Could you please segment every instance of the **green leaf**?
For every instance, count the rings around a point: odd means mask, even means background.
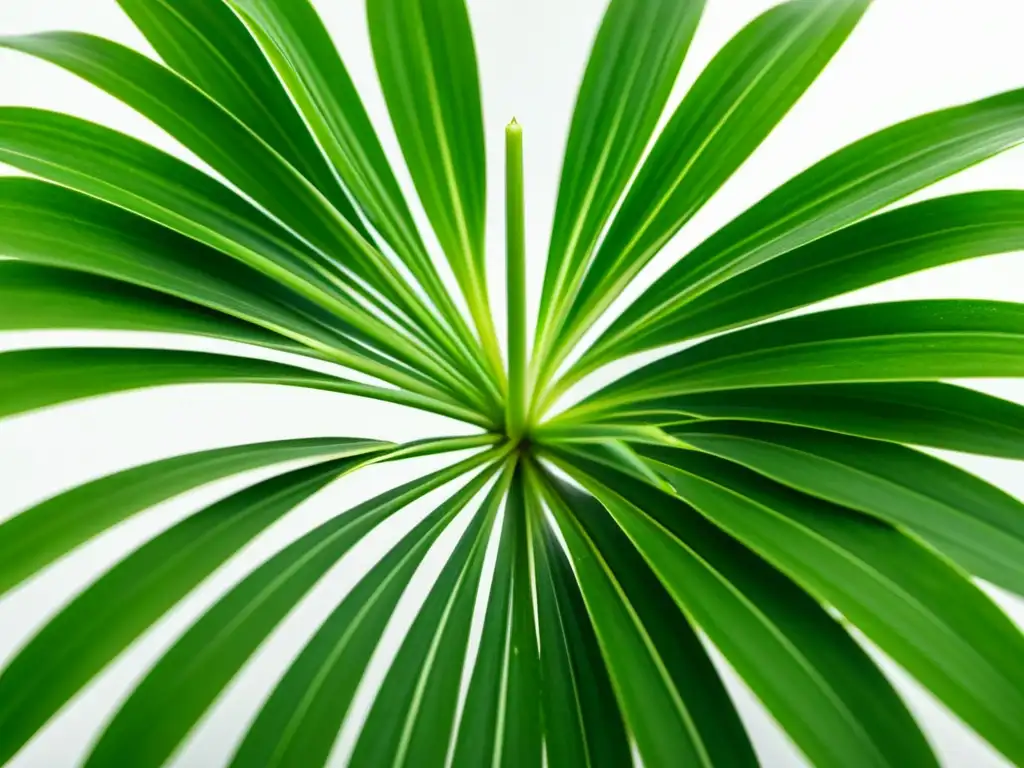
[[[542,768],[544,751],[541,714],[536,697],[542,685],[537,643],[526,511],[527,498],[521,462],[516,468],[506,500],[500,532],[496,562],[477,655],[470,679],[453,753],[452,765],[484,765],[499,768]]]
[[[0,330],[95,329],[105,329],[192,334],[253,344],[309,355],[310,350],[260,328],[165,295],[112,280],[64,270],[12,261],[0,261]]]
[[[265,275],[195,241],[107,203],[34,179],[11,177],[0,179],[0,254],[31,262],[92,273],[158,291],[275,330],[326,354],[336,346],[348,347],[345,324],[312,302]],[[127,296],[133,293],[129,286],[117,287]],[[193,305],[186,310],[194,315],[202,311]],[[160,297],[166,306],[176,303]],[[259,338],[255,327],[249,333]]]
[[[661,766],[679,765],[673,757],[674,743],[688,743],[703,765],[758,765],[747,735],[719,676],[687,617],[680,611],[662,583],[599,502],[592,496],[548,475],[548,501],[568,546],[568,553],[576,567],[576,578],[592,619],[621,708],[646,765]],[[632,620],[643,643],[632,653],[625,653],[627,646],[609,642],[618,633],[600,619],[610,607],[597,600],[585,570],[575,558],[572,541],[566,533],[566,524],[574,525],[591,543],[594,560],[607,570],[607,578],[617,585],[615,601]],[[649,679],[647,685],[629,679],[632,664],[641,659],[658,670],[658,677]],[[674,702],[669,709],[655,709],[659,703]],[[571,514],[572,524],[563,519]]]
[[[273,523],[342,474],[365,462],[366,443],[353,443],[355,457],[329,461],[274,477],[230,496],[182,520],[121,561],[77,597],[23,647],[0,676],[0,761],[8,760],[89,681],[208,576]]]
[[[785,424],[808,427],[881,440],[1012,459],[1024,460],[1024,406],[962,387],[936,382],[897,382],[744,389],[692,394],[639,403],[633,411],[621,414],[621,418],[645,425],[651,423],[668,424],[701,419],[715,420],[724,419]]]
[[[559,325],[563,303],[590,258],[605,225],[632,176],[664,108],[703,11],[705,0],[611,0],[596,38],[577,97],[563,163],[541,300],[536,354],[543,356]]]
[[[350,203],[286,91],[243,23],[225,3],[206,0],[117,0],[118,4],[142,33],[166,65],[197,86],[249,128],[307,178],[342,212],[350,207]]]
[[[758,147],[830,61],[870,5],[870,0],[795,0],[772,7],[740,31],[716,55],[686,95],[654,145],[594,257],[560,335],[561,344],[551,363],[559,362],[581,336],[639,272]]]
[[[506,469],[468,525],[409,629],[367,716],[349,763],[354,766],[444,765],[453,734],[460,680],[468,645],[474,607],[488,541],[500,506],[511,480],[511,467],[506,464]],[[255,764],[254,757],[238,754],[235,764],[242,766]],[[260,727],[258,721],[250,736]]]
[[[652,344],[660,345],[731,328],[914,272],[967,259],[1024,249],[1024,191],[985,191],[933,199],[879,215],[787,253],[723,283],[684,305],[667,320],[669,335],[644,336]]]
[[[917,117],[878,132],[845,147],[790,180],[706,240],[656,281],[606,332],[592,354],[612,358],[640,348],[634,338],[640,329],[647,333],[685,304],[729,279],[846,226],[918,190],[1024,141],[1024,89]]]
[[[358,216],[350,209],[340,213],[304,177],[233,116],[188,81],[142,55],[111,42],[77,33],[49,33],[15,38],[0,38],[0,45],[32,54],[68,69],[104,89],[154,121],[308,242],[297,262],[291,254],[284,265],[288,271],[313,272],[313,281],[318,284],[315,297],[372,338],[379,347],[446,380],[439,363],[379,320],[380,312],[367,312],[356,299],[365,300],[365,292],[356,289],[360,277],[401,310],[422,316],[428,314],[393,265],[364,238]],[[77,143],[99,136],[105,143],[126,144],[114,133],[100,129],[72,139]],[[46,119],[46,113],[28,112],[28,116],[67,131],[67,120]],[[44,155],[52,166],[53,146],[46,147],[46,135],[28,138],[37,148],[42,140]],[[39,172],[39,161],[31,157],[16,159],[14,165]],[[102,157],[100,172],[89,166],[90,175],[114,172],[108,157]],[[68,172],[64,168],[55,173],[44,167],[42,174],[58,181]],[[57,153],[69,151],[68,142],[60,135]],[[359,355],[352,355],[344,364],[358,367]],[[18,143],[17,118],[26,114],[15,112],[14,144]],[[73,167],[82,167],[86,158],[79,154]],[[123,184],[122,174],[116,174],[117,185]],[[464,399],[473,399],[474,393],[463,393]],[[167,182],[161,178],[153,182],[163,186]],[[9,132],[0,124],[0,135]]]
[[[369,278],[370,247],[357,233],[362,227],[350,205],[339,211],[275,151],[215,100],[184,78],[139,53],[108,40],[75,32],[52,32],[19,37],[0,37],[0,46],[30,54],[60,66],[104,90],[156,123],[254,200],[320,249],[321,263],[338,271],[337,255],[345,255],[346,266]]]
[[[629,537],[622,547],[636,547],[679,606],[706,634],[814,765],[937,765],[936,760],[902,701],[869,657],[833,618],[795,583],[707,521],[686,504],[622,473],[614,463],[593,461],[590,450],[562,458],[563,464],[608,510],[602,517]]]
[[[311,438],[239,445],[177,456],[124,470],[72,488],[12,517],[0,524],[0,595],[99,533],[144,510],[197,487],[239,473],[283,462],[310,459],[325,459],[362,454],[368,456],[385,448],[389,444],[343,438]]]
[[[123,765],[125,750],[131,750],[133,766],[161,766],[232,678],[285,616],[337,561],[376,526],[415,499],[493,458],[493,454],[484,454],[399,487],[355,507],[313,529],[254,570],[223,597],[175,643],[138,686],[110,722],[84,764],[90,767]]]
[[[481,385],[496,395],[495,385],[479,357],[479,346],[439,276],[417,228],[357,91],[324,25],[308,0],[228,0],[228,4],[246,20],[249,29],[278,74],[353,198],[353,202],[379,235],[409,268],[448,325],[455,331],[453,337],[434,322],[429,312],[419,318],[433,333],[429,340],[438,342],[473,374]]]
[[[550,765],[587,765],[615,767],[630,764],[632,759],[629,739],[594,629],[569,560],[542,511],[537,508],[530,521],[541,654],[543,665],[543,708],[548,760]]]
[[[821,601],[831,605],[1013,763],[1024,760],[1024,735],[1017,714],[1024,709],[1024,670],[1018,662],[1024,655],[1024,636],[992,602],[959,571],[932,550],[888,524],[796,492],[726,461],[683,451],[664,472],[682,497],[715,523],[769,560]]]
[[[367,15],[374,60],[397,138],[424,208],[464,294],[491,365],[496,372],[503,370],[488,302],[484,246],[486,211],[486,165],[480,87],[471,28],[464,0],[379,0],[367,4]]]
[[[717,337],[652,363],[610,385],[573,410],[575,414],[620,407],[634,402],[697,392],[785,385],[1024,376],[1024,304],[973,300],[926,300],[865,305],[811,314],[757,326]]]
[[[48,348],[0,353],[0,418],[84,398],[157,386],[204,383],[254,383],[315,388],[393,402],[486,426],[487,420],[462,407],[417,394],[354,382],[335,376],[281,363],[222,354],[158,349],[106,348]]]
[[[786,426],[735,422],[715,422],[682,426],[674,431],[689,444],[701,450],[744,465],[786,485],[912,530],[970,572],[1024,595],[1024,503],[955,466],[908,447],[819,431]]]
[[[706,656],[703,665],[694,664],[702,650],[691,629],[686,650],[680,655],[690,663],[674,666],[672,657],[665,658],[654,634],[670,621],[670,617],[647,610],[663,592],[648,592],[632,587],[640,576],[650,571],[616,567],[632,551],[619,541],[595,537],[601,533],[594,520],[600,512],[587,497],[573,496],[568,504],[563,494],[544,494],[572,562],[585,604],[592,620],[622,713],[645,765],[661,767],[681,764],[713,766],[718,746],[743,749],[735,740],[718,742],[700,729],[700,721],[713,710],[704,708],[708,694],[719,681]],[[729,704],[725,709],[714,709],[715,731],[739,722]],[[667,649],[678,652],[682,638],[676,634]],[[700,707],[693,698],[700,690]],[[675,623],[686,627],[685,619]]]

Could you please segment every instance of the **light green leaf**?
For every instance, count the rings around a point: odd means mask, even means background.
[[[408,503],[494,457],[488,452],[399,487],[355,507],[313,529],[258,567],[223,597],[177,641],[137,687],[106,728],[84,764],[90,768],[101,766],[122,766],[125,749],[131,749],[133,766],[161,766],[256,649],[295,605],[340,558],[379,523],[405,507]]]
[[[481,100],[474,44],[465,0],[377,0],[366,7],[375,64],[394,128],[421,201],[465,297],[494,372],[503,370],[487,296],[484,238],[486,213],[486,167]]]
[[[232,495],[179,522],[121,561],[70,603],[21,649],[0,676],[0,762],[9,759],[58,711],[97,674],[202,581],[269,526],[338,477],[364,463],[368,444],[353,442],[355,457],[323,462],[273,478]]]
[[[455,329],[464,361],[475,364],[477,345],[441,281],[421,239],[406,203],[357,91],[321,20],[308,0],[229,0],[229,4],[247,20],[249,28],[280,77],[353,197],[353,201],[380,235],[409,267],[448,323]],[[439,340],[446,341],[448,337],[442,334]]]
[[[193,334],[253,344],[299,353],[311,354],[309,349],[253,325],[162,294],[104,278],[11,260],[0,262],[0,330],[95,329],[105,329]]]
[[[904,446],[796,427],[723,421],[682,426],[675,430],[687,443],[703,451],[740,463],[788,486],[860,511],[915,532],[970,572],[1024,595],[1024,503],[951,464]]]
[[[746,160],[823,70],[866,11],[871,0],[793,0],[768,9],[731,39],[716,55],[686,95],[658,139],[623,202],[592,261],[560,334],[560,346],[550,363],[558,363],[633,278]]]
[[[795,492],[731,463],[685,451],[672,459],[677,471],[663,470],[680,495],[714,522],[777,566],[817,598],[833,607],[1015,764],[1024,760],[1024,735],[1017,715],[1024,707],[1024,670],[1018,662],[1024,655],[1024,636],[964,574],[930,549],[884,522]]]

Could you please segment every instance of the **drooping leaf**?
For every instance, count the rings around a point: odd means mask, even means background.
[[[359,456],[324,462],[267,480],[223,499],[179,522],[121,561],[70,603],[21,649],[0,675],[0,762],[9,759],[58,711],[97,674],[204,579],[269,526],[339,476],[365,461]],[[356,453],[365,444],[353,443]]]
[[[1016,662],[1024,653],[1024,636],[986,596],[949,562],[891,525],[850,510],[800,494],[734,464],[692,452],[679,452],[665,472],[681,496],[714,522],[774,564],[820,600],[832,606],[1010,760],[1019,763],[1024,755],[1024,737],[1017,714],[1024,705],[1024,670]]]
[[[632,762],[629,739],[594,629],[568,557],[548,522],[536,511],[530,525],[532,535],[541,659],[544,666],[542,693],[545,730],[549,764],[606,766],[612,768]],[[712,695],[719,692],[713,689],[705,692]]]
[[[527,499],[522,466],[518,464],[506,498],[491,589],[486,605],[484,623],[476,660],[469,682],[452,758],[453,765],[488,765],[500,768],[542,768],[544,749],[541,714],[536,695],[542,684],[537,641],[526,513]]]
[[[690,445],[746,466],[787,485],[914,531],[970,572],[1024,595],[1024,503],[951,464],[908,447],[797,427],[724,421],[681,426],[674,431]]]
[[[467,650],[473,610],[487,546],[499,508],[512,476],[511,467],[506,466],[505,472],[488,494],[458,542],[405,637],[388,673],[378,691],[356,743],[350,761],[351,766],[408,765],[444,765],[453,734],[461,674]],[[235,759],[238,766],[251,765],[241,754]]]
[[[635,546],[679,606],[707,635],[813,763],[823,765],[936,765],[935,759],[901,699],[867,655],[832,617],[796,584],[751,551],[709,523],[685,503],[619,471],[614,463],[593,461],[589,450],[562,458],[563,465],[599,499],[608,512],[588,514],[587,520],[601,520],[625,540],[620,550]]]
[[[0,595],[87,540],[137,513],[187,491],[225,477],[258,468],[288,461],[372,453],[386,448],[387,444],[343,438],[311,438],[239,445],[177,456],[124,470],[72,488],[0,523]]]
[[[417,498],[489,460],[493,454],[483,454],[394,489],[357,506],[313,529],[258,567],[224,596],[174,644],[142,681],[107,726],[84,764],[91,768],[122,765],[125,750],[131,750],[135,766],[161,766],[201,716],[268,635],[319,579],[370,530]]]
[[[756,766],[756,759],[745,730],[720,679],[688,618],[682,614],[652,569],[595,498],[567,484],[548,477],[550,505],[573,558],[573,546],[565,531],[567,513],[592,544],[594,562],[602,563],[615,587],[616,596],[598,600],[581,564],[574,558],[580,589],[591,616],[622,711],[646,765],[672,766],[675,743],[690,741],[702,765]],[[614,638],[628,636],[601,618],[617,607],[631,617],[643,642],[630,654],[625,652],[629,646]],[[627,678],[633,659],[643,659],[657,670],[657,678],[649,678],[647,686]],[[658,711],[657,703],[670,701],[674,706]]]

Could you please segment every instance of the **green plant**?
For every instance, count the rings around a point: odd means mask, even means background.
[[[468,459],[339,514],[263,562],[188,629],[138,685],[96,742],[86,766],[160,766],[284,616],[348,550],[415,499],[456,480],[460,485],[345,596],[277,685],[236,752],[235,766],[323,764],[386,623],[428,549],[456,517],[469,522],[391,665],[352,752],[353,765],[541,766],[628,765],[633,743],[647,766],[756,765],[748,738],[697,632],[714,644],[813,764],[857,768],[937,765],[929,745],[893,688],[849,632],[854,626],[1009,759],[1024,765],[1024,637],[972,582],[971,575],[1024,595],[1024,504],[913,445],[1024,460],[1024,408],[940,379],[1024,376],[1024,305],[982,301],[912,301],[825,311],[744,327],[833,296],[939,264],[1024,248],[1024,191],[975,191],[876,212],[925,186],[1024,141],[1024,90],[921,116],[858,141],[796,176],[684,256],[575,359],[570,354],[632,279],[747,158],[826,65],[868,7],[869,0],[790,0],[759,16],[716,55],[657,138],[654,130],[703,9],[703,0],[611,0],[580,90],[568,140],[532,358],[527,362],[521,129],[507,132],[508,365],[503,362],[484,279],[484,140],[473,42],[463,0],[374,0],[367,5],[373,52],[392,121],[419,198],[468,308],[466,319],[440,278],[349,77],[309,0],[118,0],[167,65],[102,39],[64,32],[0,39],[0,44],[51,61],[109,92],[171,133],[229,185],[134,139],[69,116],[32,109],[0,108],[0,159],[37,178],[0,178],[0,267],[0,327],[157,330],[227,339],[343,365],[382,383],[365,384],[303,366],[223,354],[124,348],[41,349],[0,353],[0,417],[94,395],[179,383],[262,382],[350,393],[443,414],[479,427],[480,435],[397,445],[349,437],[233,446],[135,467],[58,495],[0,525],[0,595],[111,526],[166,499],[243,470],[305,461],[186,518],[120,562],[59,611],[0,674],[0,763],[5,762],[106,665],[247,542],[344,473],[404,457],[476,449]],[[584,376],[631,354],[712,335],[620,379],[560,413],[551,406]],[[490,584],[478,649],[466,664],[480,580]],[[493,573],[484,556],[496,541]]]

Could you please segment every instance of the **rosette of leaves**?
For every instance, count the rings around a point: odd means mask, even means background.
[[[1024,594],[1024,505],[920,447],[1024,460],[1024,408],[942,380],[1024,376],[1024,305],[986,301],[908,301],[778,316],[881,281],[951,262],[1024,248],[1024,190],[970,192],[892,208],[903,197],[1024,141],[1024,90],[922,115],[866,137],[807,168],[684,255],[598,334],[584,338],[635,277],[749,156],[821,72],[869,7],[869,0],[790,0],[754,19],[716,54],[659,132],[655,132],[705,4],[702,0],[611,0],[582,80],[568,137],[533,345],[526,345],[521,128],[507,128],[507,353],[496,334],[484,272],[485,140],[473,38],[464,0],[369,0],[371,49],[402,157],[386,157],[348,72],[309,0],[119,0],[163,63],[104,39],[70,32],[0,39],[0,43],[81,76],[144,115],[196,155],[215,176],[112,129],[43,109],[0,108],[0,160],[28,174],[0,182],[0,327],[7,329],[117,329],[199,335],[290,353],[288,363],[235,354],[142,348],[32,349],[0,353],[0,417],[123,390],[187,383],[259,382],[353,394],[444,415],[478,427],[479,434],[396,446],[356,435],[231,446],[126,469],[56,496],[0,524],[0,591],[8,591],[117,523],[192,488],[248,470],[299,462],[176,523],[87,585],[20,649],[0,675],[0,763],[5,762],[118,655],[263,530],[341,476],[382,461],[473,449],[445,468],[337,514],[256,566],[185,630],[120,704],[85,758],[86,767],[164,764],[283,618],[346,552],[425,493],[444,488],[442,499],[335,606],[265,699],[234,753],[234,766],[318,766],[327,760],[382,634],[419,565],[454,521],[464,526],[374,696],[346,758],[354,766],[625,766],[737,766],[756,765],[755,752],[706,648],[713,645],[812,764],[856,768],[937,765],[919,726],[860,641],[866,638],[1013,763],[1024,764],[1024,637],[975,584],[975,578]],[[560,411],[555,402],[585,376],[626,356],[689,342]],[[404,160],[437,246],[427,246],[392,170]],[[456,281],[441,279],[440,251]]]

